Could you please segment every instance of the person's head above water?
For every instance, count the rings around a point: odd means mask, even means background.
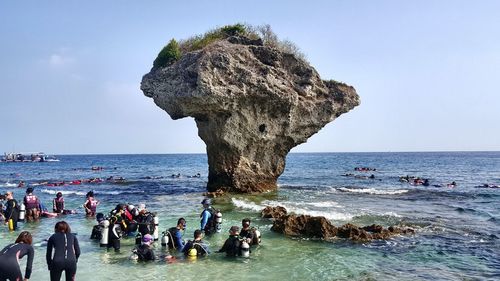
[[[202,237],[202,231],[198,229],[194,231],[194,237],[195,241],[197,239],[201,239]]]
[[[58,192],[56,195],[57,198],[61,198],[63,194],[61,193],[63,192]]]
[[[142,238],[142,242],[145,244],[149,244],[148,245],[153,241],[153,236],[149,234],[145,234]]]
[[[182,230],[186,228],[186,220],[183,218],[179,218],[177,223],[177,227]]]
[[[242,220],[242,224],[243,228],[246,228],[250,226],[251,220],[249,218],[245,218]]]
[[[239,234],[240,228],[237,226],[232,226],[229,231],[230,234],[233,235],[237,235]]]
[[[30,194],[34,192],[32,191],[34,191],[32,187],[28,187],[26,190],[26,194]]]

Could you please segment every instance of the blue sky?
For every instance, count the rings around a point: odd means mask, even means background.
[[[192,119],[173,120],[140,91],[139,87],[142,76],[149,71],[158,52],[171,38],[182,39],[221,25],[243,22],[256,25],[269,23],[279,36],[295,42],[324,79],[336,79],[354,86],[361,98],[361,105],[330,124],[293,151],[300,152],[500,150],[500,1],[206,1],[176,1],[172,4],[164,1],[0,1],[0,151],[42,151],[55,154],[70,153],[188,153],[205,152],[205,144],[197,137],[197,129]]]

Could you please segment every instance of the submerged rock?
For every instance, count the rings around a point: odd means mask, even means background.
[[[298,237],[319,238],[329,240],[336,238],[343,238],[355,241],[366,241],[382,239],[388,239],[393,236],[401,234],[414,234],[414,230],[410,228],[403,228],[392,226],[385,228],[380,225],[373,225],[361,227],[348,223],[339,227],[334,226],[331,222],[324,217],[320,216],[298,215],[292,214],[286,215],[286,208],[280,206],[276,207],[267,207],[262,210],[262,216],[275,219],[271,230],[280,233],[290,236]]]
[[[175,120],[189,116],[194,118],[198,128],[198,135],[206,143],[209,168],[207,190],[212,191],[221,190],[246,193],[270,191],[277,188],[277,179],[284,171],[286,154],[294,147],[304,142],[327,124],[359,104],[359,98],[354,88],[345,84],[334,81],[323,81],[313,67],[303,60],[292,54],[283,52],[275,48],[263,45],[261,40],[250,40],[243,37],[230,37],[208,45],[202,49],[186,53],[177,61],[169,66],[154,68],[142,78],[141,88],[145,95],[151,98]]]

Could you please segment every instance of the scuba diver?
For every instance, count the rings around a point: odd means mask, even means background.
[[[202,231],[200,230],[195,230],[194,235],[194,240],[189,240],[184,247],[183,251],[185,256],[193,257],[200,256],[205,256],[211,253],[210,252],[210,251],[207,244],[206,245],[204,241],[202,241]]]
[[[16,230],[17,228],[17,223],[19,219],[19,217],[20,207],[18,203],[13,197],[13,193],[12,191],[8,191],[5,195],[5,199],[7,200],[5,214],[4,212],[5,221],[6,225],[8,222],[9,226],[9,230]]]
[[[171,227],[173,228],[168,229],[169,240],[168,244],[169,248],[177,249],[178,251],[182,252],[185,246],[184,242],[182,238],[182,232],[185,230],[186,226],[186,222],[184,218],[179,218],[176,227]]]
[[[139,207],[139,214],[136,219],[138,227],[138,230],[141,234],[143,236],[147,234],[153,234],[154,230],[154,218],[153,214],[146,209],[144,204],[140,204]]]
[[[57,281],[61,279],[62,273],[64,270],[65,272],[66,281],[70,281],[75,280],[78,259],[80,255],[80,250],[77,237],[71,233],[71,227],[64,221],[58,221],[55,226],[55,233],[48,239],[46,257],[48,268],[50,272],[50,281]],[[52,257],[52,251],[54,248],[54,254]]]
[[[40,201],[37,196],[36,197],[33,193],[33,188],[29,186],[26,190],[26,195],[23,200],[26,208],[26,219],[28,222],[33,221],[37,221],[40,217],[41,211],[39,207],[40,205]]]
[[[104,226],[100,223],[105,219],[103,214],[101,213],[97,213],[96,217],[97,223],[98,224],[93,227],[92,232],[90,238],[91,239],[100,241],[102,237],[102,233]]]
[[[153,238],[151,234],[147,234],[142,237],[142,241],[141,245],[137,246],[134,248],[133,253],[137,255],[138,262],[139,261],[154,261],[155,259],[155,255],[153,250],[151,247],[152,241],[153,243]]]
[[[100,203],[99,201],[95,199],[93,191],[89,191],[86,195],[86,200],[84,204],[83,205],[87,217],[93,217],[96,215],[96,211],[97,207]]]
[[[232,226],[229,231],[230,235],[228,239],[225,242],[223,246],[220,250],[218,250],[219,253],[224,252],[226,253],[226,256],[231,257],[242,256],[241,245],[242,244],[239,237],[239,227],[237,226]]]
[[[30,278],[32,271],[32,267],[34,256],[34,249],[32,245],[32,237],[29,231],[22,231],[19,235],[14,244],[10,244],[0,251],[0,280],[23,280],[23,279],[20,267],[19,260],[26,255],[28,255],[24,279],[26,281]]]
[[[64,211],[64,200],[63,196],[61,192],[58,192],[53,200],[53,211],[54,213],[58,213],[62,214]]]
[[[115,209],[111,212],[111,216],[109,220],[110,222],[110,226],[108,240],[107,249],[114,248],[115,252],[119,252],[121,246],[120,244],[120,240],[122,236],[123,231],[126,231],[126,226],[123,219],[122,215],[124,212],[124,204],[118,204]]]
[[[205,235],[209,235],[216,232],[216,231],[219,232],[220,228],[220,222],[217,222],[217,217],[221,216],[220,212],[215,210],[212,208],[210,199],[203,199],[201,203],[203,205],[204,209],[200,215],[201,219],[200,224],[200,229],[205,232]]]

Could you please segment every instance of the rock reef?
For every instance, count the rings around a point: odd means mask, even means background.
[[[262,217],[275,219],[271,230],[280,233],[290,236],[297,237],[318,238],[328,240],[336,238],[345,238],[350,240],[363,242],[373,240],[384,239],[388,239],[393,236],[403,234],[413,234],[414,230],[410,228],[392,226],[385,228],[382,226],[373,224],[373,225],[361,227],[351,224],[346,224],[339,227],[334,226],[331,222],[324,217],[320,216],[316,217],[305,215],[286,214],[287,212],[284,207],[279,206],[277,207],[267,207],[261,211]]]
[[[269,191],[277,188],[277,178],[284,172],[286,155],[294,147],[304,142],[327,124],[359,104],[359,98],[354,88],[338,81],[323,81],[314,68],[306,62],[292,54],[283,52],[275,48],[263,45],[262,40],[252,40],[237,35],[215,42],[201,49],[183,54],[178,61],[165,67],[154,68],[142,78],[141,88],[143,93],[169,114],[173,120],[193,116],[198,128],[198,134],[205,143],[208,157],[209,171],[207,189],[212,192],[219,190],[242,193],[248,193]]]

